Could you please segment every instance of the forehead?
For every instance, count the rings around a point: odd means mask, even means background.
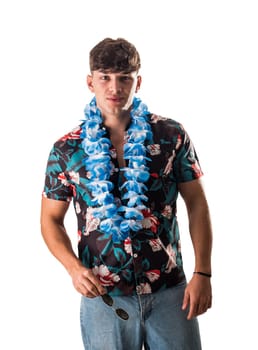
[[[91,73],[94,75],[101,75],[118,76],[136,76],[137,74],[137,72],[136,71],[132,71],[128,72],[129,71],[114,72],[111,70],[95,70]]]

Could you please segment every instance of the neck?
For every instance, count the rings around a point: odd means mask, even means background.
[[[102,115],[103,121],[104,126],[111,131],[113,130],[115,131],[119,129],[120,130],[126,130],[129,124],[131,119],[130,115],[130,111],[126,110],[128,111],[123,111],[118,115],[112,115],[106,116],[108,115]]]

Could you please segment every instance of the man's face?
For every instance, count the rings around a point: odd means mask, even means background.
[[[103,116],[120,115],[121,112],[129,109],[132,104],[133,98],[135,93],[139,90],[141,83],[141,76],[138,75],[137,72],[123,73],[125,72],[114,73],[98,71],[93,71],[92,74],[87,76],[87,84],[91,92],[95,93],[98,108],[100,109]]]

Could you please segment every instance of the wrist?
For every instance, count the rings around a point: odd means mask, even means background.
[[[199,271],[194,271],[193,274],[197,274],[205,277],[210,278],[212,277],[212,274],[210,273]]]
[[[69,275],[71,276],[75,273],[80,270],[83,265],[81,261],[77,258],[70,260],[65,267]]]

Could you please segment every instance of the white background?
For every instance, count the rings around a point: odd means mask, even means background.
[[[257,288],[255,280],[257,273],[257,159],[256,130],[258,86],[258,56],[257,39],[258,27],[256,1],[201,0],[181,1],[137,1],[27,0],[19,1],[5,0],[0,5],[1,62],[0,66],[1,150],[1,190],[2,200],[0,240],[0,317],[1,325],[0,348],[4,350],[15,349],[82,350],[79,323],[79,307],[80,297],[75,291],[65,270],[49,253],[41,237],[39,223],[40,202],[47,157],[53,142],[79,123],[83,116],[84,107],[91,97],[85,85],[85,78],[88,71],[88,51],[103,37],[124,37],[135,44],[141,54],[143,82],[139,95],[152,112],[173,118],[183,123],[195,145],[205,174],[203,178],[211,210],[214,233],[213,264],[213,309],[199,318],[204,350],[231,349],[258,349],[257,334]],[[193,260],[184,207],[180,201],[179,206],[184,263],[187,276],[191,277]],[[67,226],[73,242],[76,246],[76,223],[72,212],[68,211]]]

